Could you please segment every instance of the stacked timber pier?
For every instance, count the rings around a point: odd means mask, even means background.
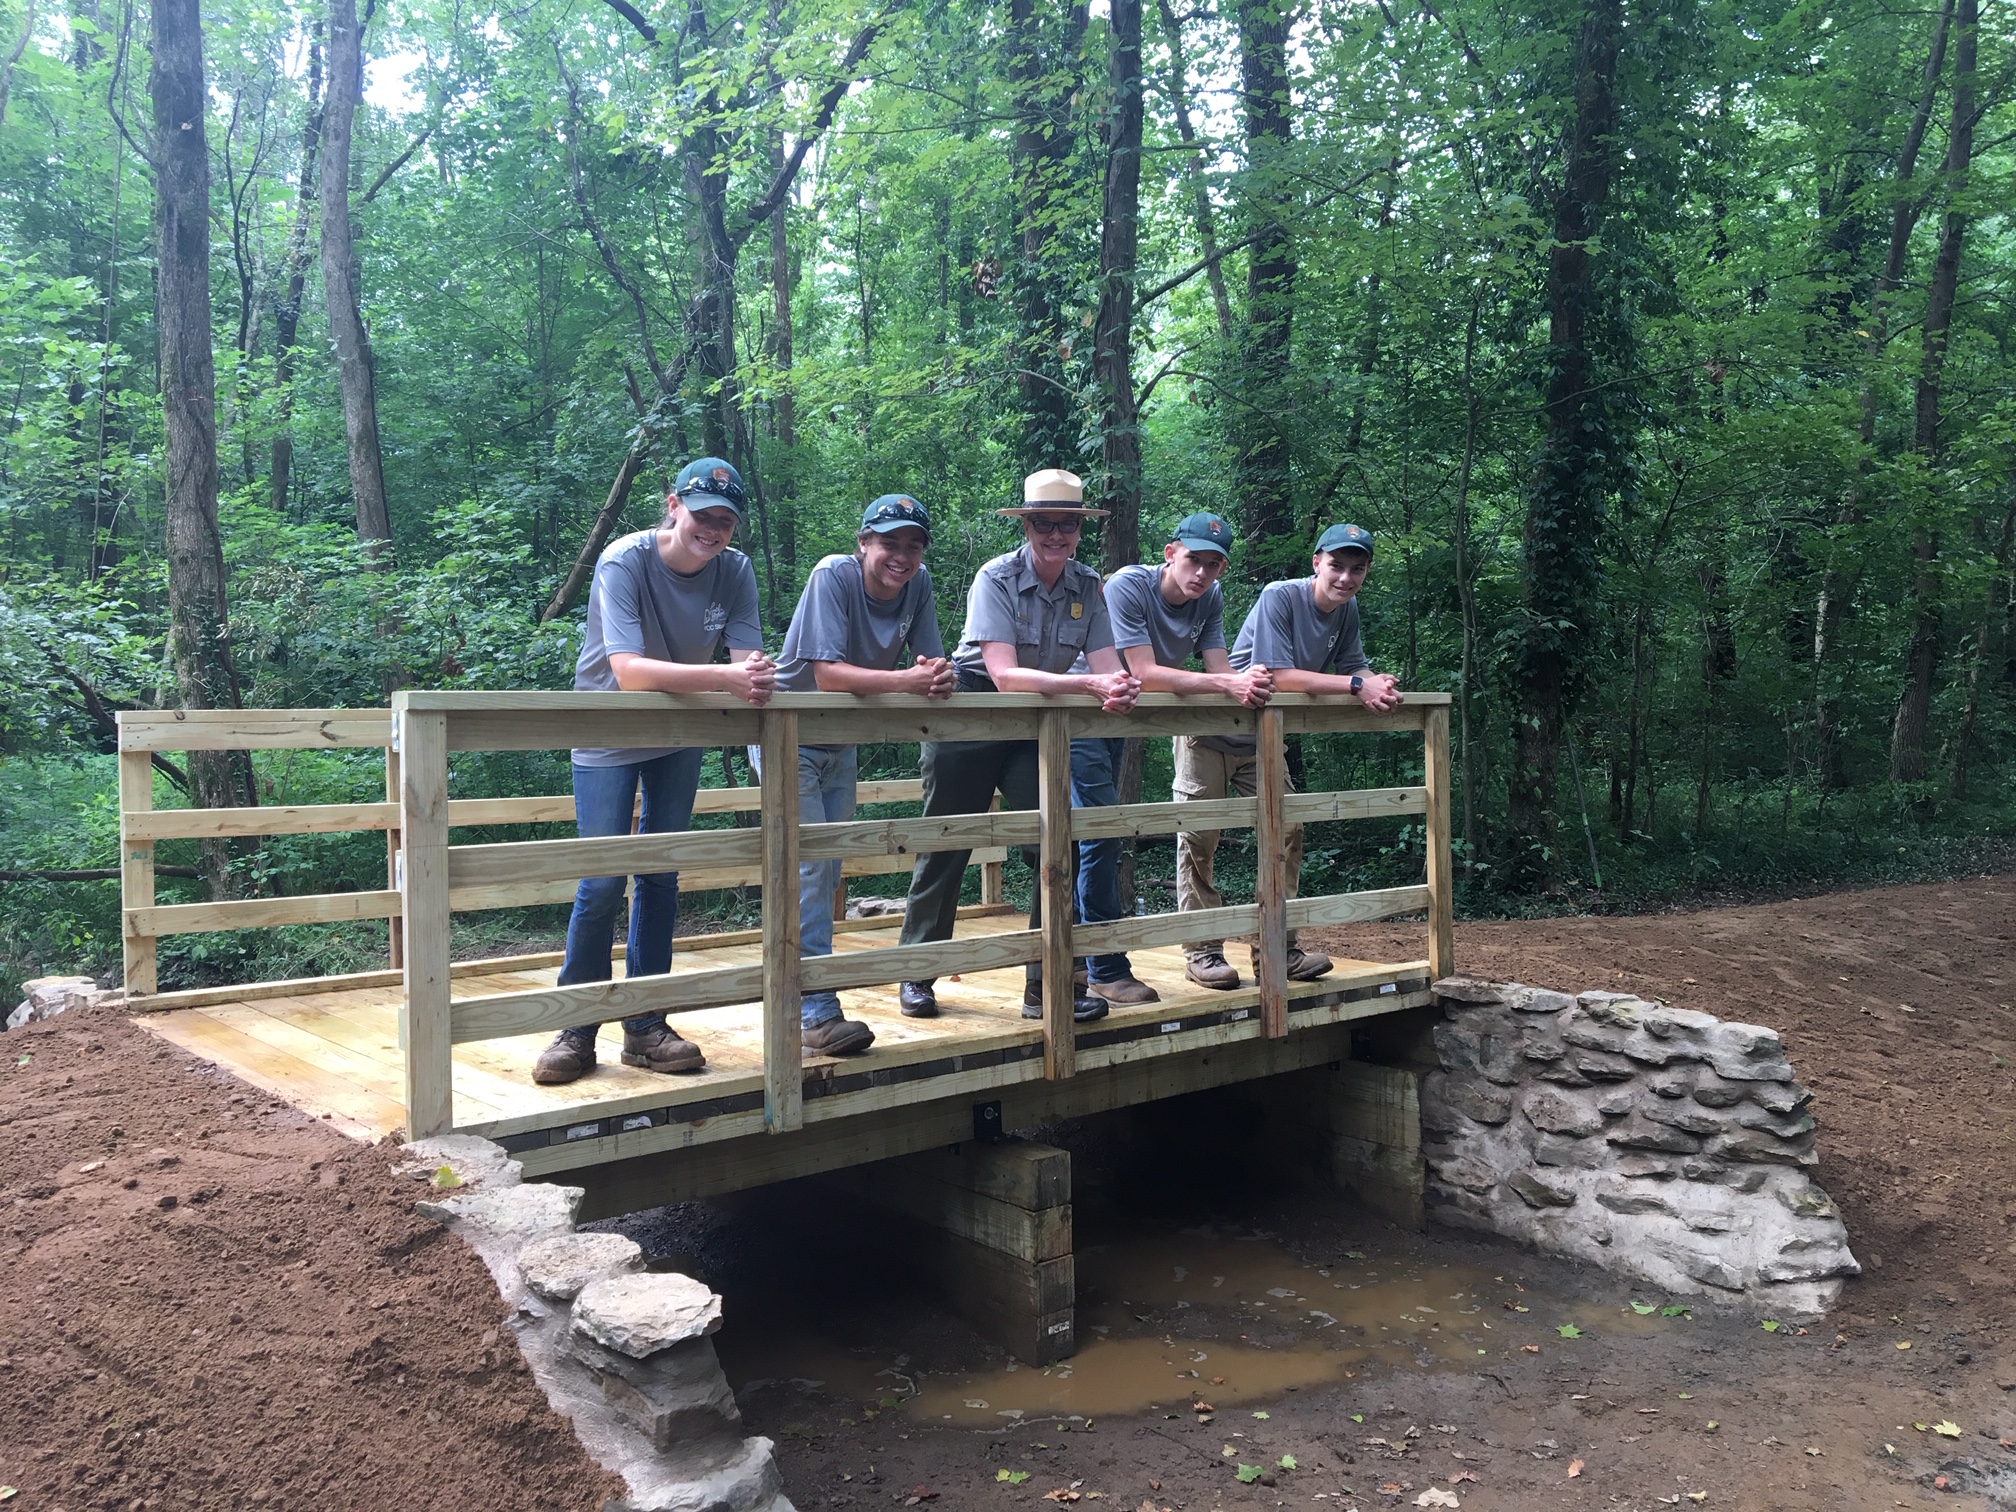
[[[600,1216],[999,1137],[1003,1131],[1348,1060],[1353,1022],[1427,1004],[1429,982],[1452,971],[1447,696],[1416,693],[1387,715],[1348,702],[1288,694],[1253,712],[1217,699],[1148,694],[1128,716],[1106,715],[1094,700],[986,693],[949,699],[785,693],[760,710],[719,694],[405,692],[386,710],[241,711],[119,716],[127,1000],[148,1027],[360,1137],[470,1133],[501,1143],[531,1176],[584,1185],[586,1216]],[[572,821],[571,797],[456,798],[450,769],[457,752],[758,746],[761,786],[703,791],[695,812],[756,811],[756,825],[610,837],[457,844],[469,826]],[[566,901],[581,877],[676,872],[683,890],[761,885],[761,929],[680,939],[669,975],[559,987],[556,955],[454,962],[449,941],[454,913]],[[1036,810],[800,824],[794,746],[1009,739],[1036,743],[1041,801]],[[1260,863],[1253,903],[1086,925],[1072,922],[1072,848],[1080,840],[1252,828]],[[390,885],[377,891],[163,905],[154,900],[154,846],[163,839],[345,831],[384,832]],[[369,748],[384,749],[384,802],[216,810],[154,809],[154,757],[193,749]],[[157,994],[154,941],[174,932],[389,920],[394,971]],[[831,956],[800,957],[798,863],[839,857],[847,874],[908,871],[920,853],[970,850],[983,884],[948,942],[894,945],[895,918],[846,920]],[[1260,755],[1256,797],[1072,809],[1068,751],[1075,736],[1253,735]],[[1420,815],[1427,837],[1421,882],[1373,891],[1293,898],[1283,859],[1290,825]],[[705,1071],[675,1078],[611,1064],[564,1088],[533,1085],[530,1064],[553,1031],[659,1010],[708,1053]],[[1422,782],[1402,787],[1304,794],[1290,790],[1287,738],[1410,732],[1422,739]],[[1411,915],[1425,919],[1420,958],[1396,962],[1345,959],[1315,982],[1286,979],[1286,932]],[[1123,950],[1163,1000],[1080,1026],[1072,1020],[1072,962]],[[815,988],[838,990],[878,1034],[869,1054],[843,1060],[803,1055],[799,997]],[[1188,982],[1179,947],[1187,938],[1255,937],[1256,982],[1226,993]],[[1044,928],[1028,930],[1003,899],[1000,863],[1009,845],[1037,854]],[[897,1013],[896,984],[938,977],[941,1017],[914,1021]],[[1042,962],[1045,998],[1039,1022],[1020,1015],[1024,967]],[[915,801],[915,781],[861,784],[863,803]]]

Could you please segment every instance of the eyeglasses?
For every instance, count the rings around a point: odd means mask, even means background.
[[[1059,535],[1074,536],[1080,534],[1082,529],[1082,520],[1079,516],[1047,517],[1029,515],[1024,517],[1031,528],[1039,535]]]

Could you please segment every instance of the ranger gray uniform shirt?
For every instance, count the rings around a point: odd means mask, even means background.
[[[712,663],[723,646],[748,651],[762,647],[755,576],[749,560],[740,550],[725,549],[693,575],[674,574],[659,555],[656,527],[622,537],[604,549],[598,561],[591,588],[583,647],[577,663],[573,687],[578,691],[617,691],[619,686],[609,662],[611,653],[630,653],[656,660],[695,664]],[[592,767],[618,766],[653,759],[679,747],[659,748],[577,749],[571,754],[576,764]]]
[[[862,564],[856,556],[833,554],[822,559],[810,573],[781,650],[777,685],[782,692],[817,692],[815,662],[838,662],[881,672],[899,669],[906,647],[912,656],[942,657],[944,653],[929,571],[920,567],[894,600],[883,602],[868,594]]]
[[[954,658],[961,690],[995,691],[987,672],[980,643],[990,641],[1014,644],[1021,668],[1064,674],[1087,652],[1111,648],[1115,642],[1098,572],[1074,560],[1067,560],[1055,588],[1043,588],[1026,546],[988,561],[979,571],[970,587],[964,636]]]
[[[1368,669],[1371,665],[1363,650],[1356,596],[1328,614],[1318,612],[1311,578],[1268,584],[1261,592],[1241,628],[1229,657],[1235,670],[1244,671],[1255,665],[1345,676]],[[1252,753],[1257,745],[1251,736],[1206,737],[1205,744],[1215,749],[1240,754]]]
[[[1200,597],[1172,607],[1161,592],[1161,567],[1136,564],[1119,569],[1104,584],[1116,648],[1122,652],[1142,644],[1151,647],[1159,665],[1178,669],[1206,650],[1226,648],[1221,585],[1213,582]]]

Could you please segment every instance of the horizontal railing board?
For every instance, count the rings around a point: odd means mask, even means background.
[[[1427,885],[1416,885],[1288,900],[1286,905],[1287,923],[1290,929],[1317,928],[1323,926],[1376,921],[1421,911],[1427,908],[1431,894]]]
[[[304,709],[300,710],[190,710],[157,713],[126,711],[117,714],[120,750],[137,752],[248,749],[361,748],[388,745],[392,716],[384,709]]]
[[[1223,799],[1141,803],[1100,808],[1080,808],[1071,811],[1072,839],[1077,840],[1136,837],[1191,831],[1206,831],[1253,827],[1257,818],[1257,799],[1232,797]]]
[[[692,830],[450,847],[447,851],[449,887],[503,886],[597,877],[664,873],[699,867],[743,867],[761,864],[761,830],[754,828]]]
[[[1303,824],[1336,820],[1350,820],[1425,813],[1427,809],[1427,788],[1419,786],[1381,789],[1371,789],[1288,795],[1283,801],[1284,823]]]
[[[1193,941],[1250,934],[1259,928],[1259,907],[1249,904],[1194,911],[1141,916],[1105,923],[1073,925],[1071,940],[1073,955],[1102,955],[1121,951],[1183,944]]]
[[[763,988],[763,966],[760,962],[664,975],[571,985],[457,1001],[450,1008],[450,1035],[452,1043],[466,1043],[635,1017],[652,1011],[673,1014],[760,1000]]]
[[[158,936],[196,932],[278,927],[295,924],[343,922],[394,917],[401,912],[400,894],[390,889],[269,899],[256,899],[145,907],[124,910],[124,925],[126,934]]]

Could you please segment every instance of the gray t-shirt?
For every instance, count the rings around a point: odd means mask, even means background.
[[[1243,671],[1255,665],[1345,676],[1371,667],[1363,650],[1356,597],[1326,615],[1317,611],[1311,578],[1272,583],[1263,588],[1241,628],[1229,657],[1234,668]],[[1246,736],[1207,737],[1204,743],[1218,750],[1244,754],[1257,749],[1255,740]]]
[[[1161,591],[1161,568],[1153,565],[1134,565],[1120,568],[1105,583],[1115,647],[1122,652],[1142,644],[1151,647],[1158,665],[1179,669],[1206,650],[1225,648],[1222,588],[1214,581],[1199,598],[1171,607]]]
[[[691,576],[673,573],[660,556],[656,527],[628,535],[610,544],[599,557],[590,593],[583,647],[575,670],[574,687],[576,691],[616,691],[619,687],[608,659],[612,653],[628,653],[664,661],[700,664],[713,663],[723,646],[742,653],[762,647],[755,574],[747,556],[728,548]],[[659,748],[575,749],[572,754],[575,764],[593,767],[617,766],[652,759],[678,747]]]
[[[861,560],[849,554],[823,557],[809,575],[783,643],[777,680],[780,691],[818,692],[814,662],[839,662],[876,671],[895,671],[911,656],[942,657],[944,653],[929,571],[921,568],[893,601],[881,602],[867,593]]]
[[[1114,637],[1100,580],[1096,570],[1069,559],[1054,588],[1043,587],[1026,546],[991,560],[980,569],[969,590],[967,616],[961,643],[954,657],[962,690],[991,691],[995,686],[987,674],[980,643],[989,641],[1015,644],[1020,668],[1066,674],[1084,653],[1113,647]]]

